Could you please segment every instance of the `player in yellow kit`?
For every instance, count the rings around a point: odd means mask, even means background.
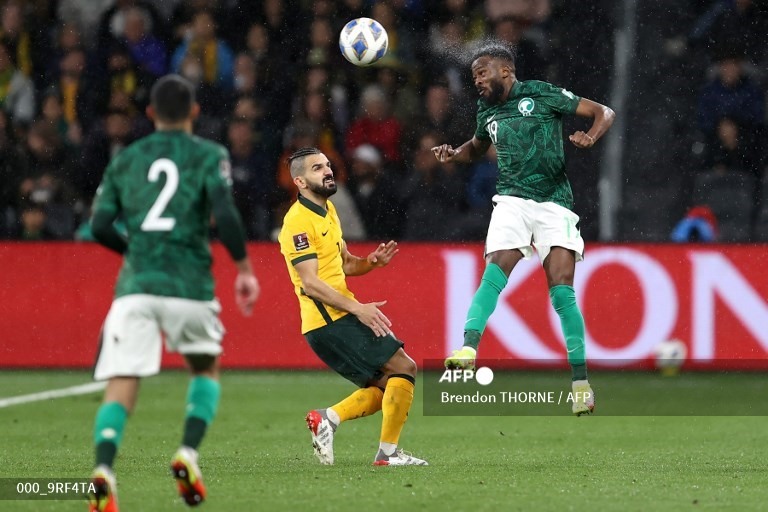
[[[331,164],[326,156],[316,148],[301,148],[289,158],[291,176],[299,191],[298,199],[287,213],[278,239],[300,304],[303,333],[314,352],[331,368],[361,388],[337,404],[327,408],[310,411],[306,417],[316,455],[322,464],[334,464],[333,443],[335,432],[341,422],[370,415],[382,409],[383,418],[379,448],[374,459],[374,465],[427,465],[426,461],[416,458],[398,449],[398,441],[412,403],[417,365],[403,350],[403,343],[392,334],[390,321],[379,308],[386,302],[359,303],[346,285],[346,276],[357,276],[388,264],[397,251],[397,244],[393,241],[381,245],[365,259],[350,254],[343,239],[340,223],[333,204],[327,199],[337,191]]]

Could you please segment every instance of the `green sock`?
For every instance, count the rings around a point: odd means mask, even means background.
[[[573,287],[566,285],[557,285],[550,288],[550,296],[551,302],[561,321],[561,326],[566,343],[568,362],[572,367],[572,380],[587,380],[586,354],[585,349],[585,326],[583,317],[578,307]]]
[[[195,449],[200,445],[208,426],[214,420],[220,397],[220,385],[218,381],[207,377],[197,376],[190,380],[187,398],[187,411],[182,442],[182,445]]]
[[[94,427],[94,438],[96,461],[96,465],[104,465],[112,467],[118,448],[120,444],[127,419],[127,411],[123,405],[117,402],[109,402],[101,405],[96,415]]]
[[[497,304],[499,295],[507,283],[508,279],[502,269],[494,263],[490,263],[486,267],[482,277],[480,285],[474,296],[470,307],[467,314],[467,320],[465,324],[464,346],[470,346],[477,350],[481,336],[485,329],[489,318],[495,309]]]

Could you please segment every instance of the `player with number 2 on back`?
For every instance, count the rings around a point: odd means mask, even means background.
[[[476,131],[472,138],[456,149],[446,144],[432,148],[437,160],[469,163],[483,156],[491,144],[496,147],[499,171],[496,194],[493,198],[494,207],[487,234],[485,250],[486,267],[480,285],[473,298],[465,324],[463,346],[445,360],[447,368],[473,368],[481,336],[514,267],[522,258],[531,259],[534,247],[545,270],[551,303],[559,317],[566,344],[568,360],[572,370],[573,414],[590,414],[594,408],[594,394],[587,379],[584,319],[577,305],[573,284],[575,263],[583,258],[584,244],[578,229],[579,217],[573,211],[573,196],[565,170],[562,129],[562,115],[570,114],[593,119],[588,132],[577,131],[568,137],[576,148],[589,149],[611,127],[615,114],[610,108],[548,83],[534,80],[520,81],[515,78],[514,52],[500,43],[491,42],[475,52],[471,67],[474,84],[479,94]]]
[[[220,397],[219,358],[224,330],[219,318],[220,306],[214,295],[209,234],[211,214],[215,220],[218,235],[238,268],[235,283],[236,302],[243,315],[250,315],[260,289],[248,259],[242,222],[232,200],[229,155],[222,146],[192,135],[192,124],[199,111],[191,83],[178,75],[166,75],[153,86],[147,112],[157,131],[124,149],[108,165],[95,199],[91,224],[94,236],[103,245],[125,256],[116,286],[115,297],[104,324],[94,378],[107,381],[104,400],[97,413],[94,428],[96,466],[92,478],[96,491],[88,496],[90,512],[117,512],[116,482],[112,468],[127,418],[136,402],[140,378],[156,374],[160,371],[162,332],[168,351],[182,353],[191,372],[182,442],[170,464],[180,495],[187,505],[196,506],[207,496],[197,461],[197,449],[215,415]],[[125,238],[112,225],[121,216],[128,231]]]

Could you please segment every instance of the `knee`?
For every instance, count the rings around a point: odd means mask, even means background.
[[[414,360],[404,353],[403,352],[402,357],[399,357],[396,363],[392,366],[391,370],[391,374],[401,374],[408,375],[415,378],[417,373],[417,366]]]
[[[552,271],[548,277],[549,283],[548,283],[550,288],[554,286],[563,285],[572,286],[574,279],[574,274],[573,270],[563,269],[564,270]]]

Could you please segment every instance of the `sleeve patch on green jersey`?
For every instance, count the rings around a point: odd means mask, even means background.
[[[310,245],[307,233],[301,233],[293,236],[293,240],[294,246],[296,251],[301,251],[306,249],[310,247]]]
[[[231,164],[228,159],[221,159],[219,166],[219,170],[221,178],[225,180],[228,185],[232,186],[232,177]]]

